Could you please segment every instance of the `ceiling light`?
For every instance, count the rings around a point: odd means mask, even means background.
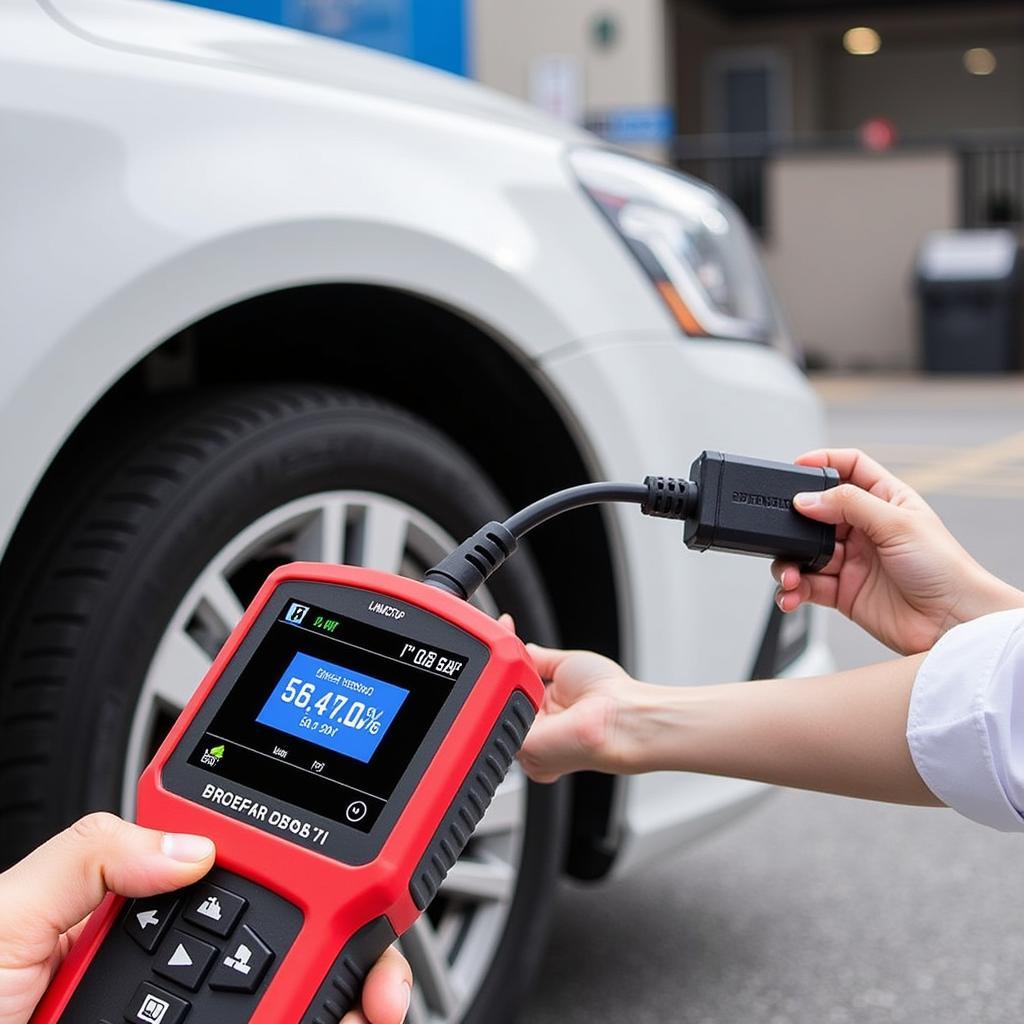
[[[992,51],[983,47],[967,49],[963,56],[963,63],[966,70],[972,75],[985,76],[992,74],[997,66],[997,60]]]
[[[881,39],[879,33],[871,27],[859,26],[848,29],[843,35],[843,45],[846,51],[853,55],[869,55],[877,53],[881,46]]]

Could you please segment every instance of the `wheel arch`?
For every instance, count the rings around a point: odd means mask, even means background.
[[[0,581],[12,584],[25,576],[33,523],[61,491],[61,479],[69,464],[87,452],[101,428],[126,416],[133,404],[151,393],[187,393],[239,383],[310,379],[359,390],[394,403],[423,418],[452,438],[486,469],[511,508],[520,507],[543,493],[593,478],[594,458],[565,411],[509,341],[466,315],[425,296],[382,285],[327,283],[271,290],[207,314],[157,345],[120,376],[79,420],[44,473],[22,515],[0,563]],[[596,649],[620,659],[628,643],[628,605],[616,579],[617,546],[604,517],[597,510],[586,510],[541,530],[530,540],[551,600],[564,645]],[[588,773],[573,778],[571,832],[566,870],[578,878],[598,878],[610,868],[615,850],[613,830],[619,783],[611,777]]]

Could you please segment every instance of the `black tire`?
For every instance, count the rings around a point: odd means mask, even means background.
[[[0,636],[0,865],[12,861],[86,811],[121,807],[123,758],[140,687],[166,625],[193,580],[224,545],[258,517],[303,495],[341,487],[381,493],[413,505],[459,539],[504,511],[499,495],[478,467],[448,439],[427,424],[376,400],[316,385],[254,386],[174,400],[148,408],[111,433],[101,449],[80,452],[74,468],[59,483],[60,504],[34,502],[5,562],[5,574],[16,588]],[[529,787],[526,844],[507,930],[466,1024],[496,1024],[512,1020],[542,947],[551,892],[561,864],[565,810],[562,788]],[[491,590],[500,606],[512,612],[524,634],[546,642],[553,638],[553,621],[537,570],[523,551],[494,578]]]

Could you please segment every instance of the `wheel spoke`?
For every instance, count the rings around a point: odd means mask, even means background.
[[[344,503],[340,500],[328,500],[311,518],[299,532],[296,538],[294,555],[297,560],[314,561],[337,564],[342,561],[344,530]]]
[[[447,961],[440,947],[429,918],[421,916],[401,939],[401,947],[410,964],[417,985],[422,993],[425,1006],[445,1019],[455,1012],[458,1000]]]
[[[379,501],[366,507],[365,536],[362,554],[362,564],[366,567],[392,573],[398,572],[401,566],[405,549],[409,525],[407,516],[402,510]]]
[[[506,862],[497,858],[481,860],[463,858],[450,870],[442,886],[442,891],[446,896],[478,902],[484,901],[510,902],[515,888],[515,872],[512,866]]]
[[[242,616],[244,609],[239,599],[223,575],[218,572],[212,572],[201,582],[201,598],[217,618],[226,638]]]
[[[175,630],[166,634],[158,649],[144,687],[161,701],[175,709],[183,708],[210,666],[211,660],[205,651],[183,630]]]

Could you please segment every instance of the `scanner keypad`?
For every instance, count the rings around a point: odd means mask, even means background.
[[[61,1018],[63,1024],[94,1024],[98,1020],[123,1021],[129,1024],[195,1024],[215,1020],[220,1024],[238,1024],[249,1020],[273,973],[302,927],[302,912],[281,897],[239,876],[215,868],[201,883],[174,893],[127,902]]]

